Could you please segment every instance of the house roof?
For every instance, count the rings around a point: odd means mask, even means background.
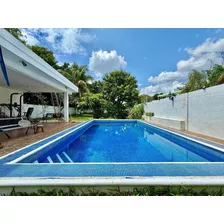
[[[9,88],[16,89],[20,90],[24,92],[28,91],[33,92],[66,92],[70,93],[74,92],[78,92],[78,87],[71,82],[37,55],[4,29],[0,29],[0,45],[2,49],[2,52],[10,84]],[[0,71],[0,86],[7,87],[7,85],[5,81],[1,69]]]

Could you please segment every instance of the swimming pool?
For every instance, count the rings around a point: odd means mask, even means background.
[[[115,120],[105,121],[97,121],[96,121],[85,124],[77,131],[73,131],[68,133],[30,153],[12,162],[13,163],[82,163],[124,163],[134,162],[138,163],[145,162],[220,162],[224,162],[224,153],[221,151],[207,145],[201,144],[191,140],[162,130],[137,120],[133,121],[119,121]]]
[[[56,179],[66,184],[86,183],[84,179],[78,178],[94,178],[89,180],[92,184],[99,177],[99,182],[102,183],[102,178],[106,177],[103,183],[110,181],[113,185],[116,181],[112,178],[119,177],[121,182],[130,181],[135,178],[163,177],[174,183],[172,178],[181,177],[206,177],[206,181],[210,181],[207,176],[213,177],[224,176],[224,149],[223,145],[218,144],[179,133],[155,126],[139,120],[92,120],[80,124],[16,151],[0,158],[0,178],[16,178],[17,181],[25,181],[22,183],[27,184],[27,179],[20,178],[34,178],[31,182],[38,180],[38,184],[42,181],[52,181],[54,184]],[[179,183],[184,183],[182,179],[178,179]],[[151,182],[157,181],[157,179],[150,179]],[[215,179],[219,184],[221,179]],[[193,181],[191,178],[186,181]],[[66,182],[67,178],[72,178]],[[201,179],[198,183],[202,183]],[[213,179],[212,183],[216,183]]]

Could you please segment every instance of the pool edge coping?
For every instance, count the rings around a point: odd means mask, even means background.
[[[32,178],[26,177],[28,178],[0,178],[0,188],[3,187],[41,187],[46,186],[57,187],[62,186],[66,187],[73,186],[168,186],[166,185],[173,186],[178,186],[182,185],[187,186],[224,186],[224,176],[172,176],[174,177],[166,176],[163,177],[159,176],[150,176],[143,177],[135,176],[129,177],[131,176],[107,177],[97,177],[91,176],[93,177],[80,177],[68,178],[64,177],[52,178],[46,178],[40,177]]]
[[[187,140],[193,141],[200,144],[213,148],[222,152],[224,152],[224,148],[221,147],[222,146],[224,147],[224,145],[217,143],[207,140],[206,139],[207,142],[204,141],[202,140],[204,139],[197,139],[197,137],[185,135],[186,134],[182,134],[173,130],[168,130],[170,129],[163,128],[159,126],[149,123],[146,122],[141,120],[136,120],[150,126],[157,128],[170,133],[178,136],[184,138],[189,139]],[[216,143],[214,144],[219,145],[219,147],[214,145],[212,143]],[[208,142],[210,142],[212,144],[206,143]]]

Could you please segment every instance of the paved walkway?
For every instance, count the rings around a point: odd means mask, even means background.
[[[48,122],[49,123],[44,124],[44,132],[42,132],[35,134],[34,135],[32,131],[27,135],[25,135],[18,138],[13,138],[5,141],[1,143],[3,147],[1,148],[0,149],[0,157],[16,150],[22,148],[35,142],[43,139],[47,137],[55,134],[59,132],[69,128],[78,124],[79,123],[75,123],[69,122],[70,123],[63,122],[55,123],[57,122],[52,123]]]

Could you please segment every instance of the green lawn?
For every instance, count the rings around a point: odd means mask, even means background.
[[[93,116],[90,114],[82,114],[78,115],[71,115],[70,117],[71,121],[80,122],[88,121],[89,120],[93,119]],[[43,120],[48,121],[56,121],[56,118],[46,118]],[[44,119],[40,118],[36,118],[35,120],[43,121],[42,120]]]
[[[79,115],[73,115],[71,116],[71,120],[77,122],[82,122],[87,121],[93,119],[93,116],[90,114],[83,114]]]

